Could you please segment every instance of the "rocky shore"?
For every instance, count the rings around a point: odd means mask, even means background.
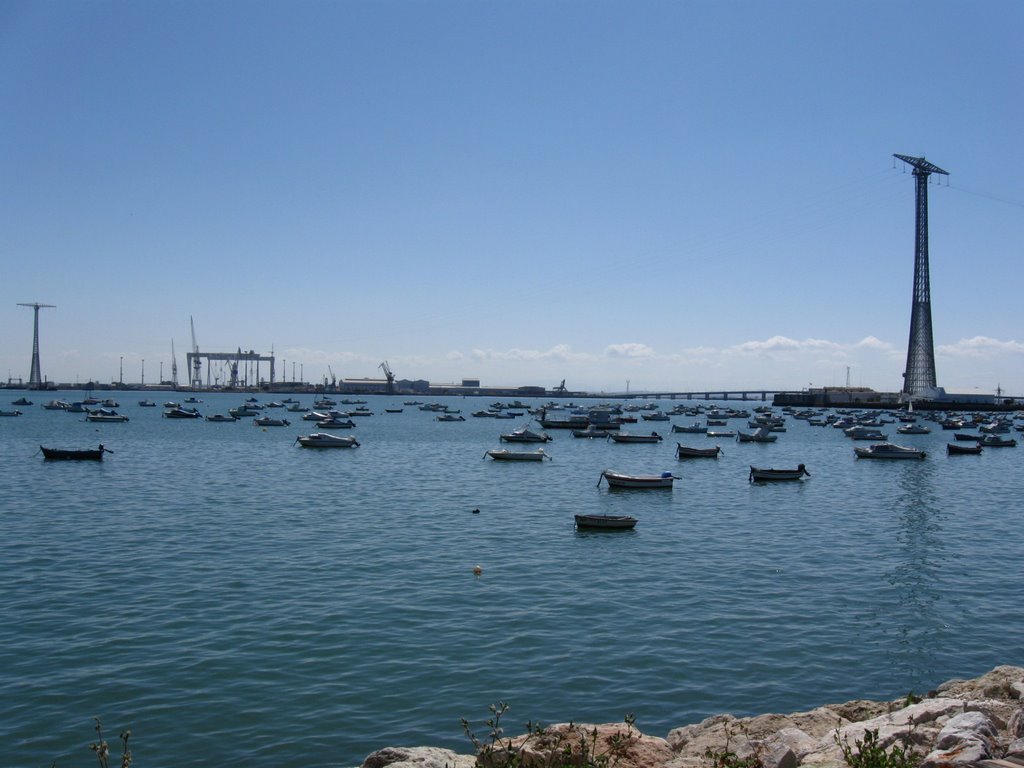
[[[529,734],[503,739],[501,750],[480,760],[481,764],[501,765],[505,749],[519,751],[523,765],[548,765],[547,758],[569,744],[579,744],[581,736],[591,741],[597,755],[615,751],[615,768],[721,768],[714,759],[730,752],[734,761],[750,760],[747,765],[768,768],[847,768],[843,745],[853,749],[876,733],[878,746],[890,750],[895,746],[913,753],[915,763],[925,768],[974,764],[984,760],[1003,760],[1003,765],[992,764],[986,768],[1008,768],[1024,764],[1024,667],[1001,666],[973,680],[949,680],[919,699],[908,697],[892,701],[859,700],[819,707],[807,712],[738,718],[725,714],[671,730],[665,738],[646,735],[625,724],[560,724],[547,727],[542,738]],[[362,768],[473,768],[479,757],[431,747],[390,748],[371,753],[362,764]]]

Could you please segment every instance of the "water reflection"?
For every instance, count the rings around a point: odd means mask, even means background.
[[[900,466],[901,473],[897,481],[899,493],[894,497],[892,509],[897,525],[892,567],[886,574],[886,580],[895,591],[895,604],[888,631],[898,641],[891,648],[891,664],[895,678],[912,681],[919,689],[934,680],[937,667],[937,657],[941,649],[941,634],[946,626],[942,612],[943,563],[948,562],[947,542],[943,534],[944,514],[934,485],[937,470],[931,462],[913,462],[913,466]]]

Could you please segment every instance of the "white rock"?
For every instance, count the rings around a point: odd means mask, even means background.
[[[460,755],[450,750],[432,747],[390,747],[373,752],[364,759],[360,768],[471,768],[475,765],[476,759],[474,755]]]
[[[997,728],[987,716],[980,712],[966,712],[951,719],[941,730],[934,745],[936,750],[949,750],[958,745],[980,742],[989,753],[998,737]]]

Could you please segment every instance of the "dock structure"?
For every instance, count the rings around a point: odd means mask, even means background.
[[[187,369],[193,371],[192,388],[208,388],[212,386],[226,386],[232,388],[259,386],[262,382],[259,373],[260,363],[269,363],[269,384],[274,384],[276,359],[274,355],[262,355],[253,351],[243,352],[240,348],[234,352],[204,352],[197,350],[187,353]],[[223,380],[212,372],[214,362],[226,363],[227,373]],[[202,360],[206,360],[206,382],[202,381]],[[251,364],[255,364],[254,370]]]

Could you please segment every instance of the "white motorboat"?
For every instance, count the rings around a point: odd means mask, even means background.
[[[901,446],[887,442],[874,444],[866,448],[854,447],[857,458],[884,459],[923,459],[927,456],[925,452],[917,448]]]
[[[297,437],[296,441],[300,446],[310,448],[345,448],[358,447],[359,444],[355,437],[335,435],[327,433],[311,433],[313,434]]]
[[[551,460],[550,455],[549,457],[541,447],[533,451],[515,451],[507,449],[494,449],[486,451],[486,455],[495,460],[502,461],[532,461],[537,462],[546,459]]]

